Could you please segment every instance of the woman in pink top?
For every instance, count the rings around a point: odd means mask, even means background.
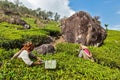
[[[92,60],[90,61],[94,62],[94,60],[92,56],[92,54],[89,50],[88,47],[84,46],[85,45],[80,44],[80,49],[81,49],[79,54],[78,57],[81,57],[87,60]]]

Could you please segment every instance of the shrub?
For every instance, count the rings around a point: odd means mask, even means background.
[[[120,31],[108,31],[108,35],[107,38],[102,46],[98,48],[96,47],[90,47],[90,48],[97,63],[102,64],[100,65],[108,66],[112,68],[116,68],[120,69],[120,59],[119,61],[120,53],[119,55],[120,48],[119,50],[120,44],[119,46],[120,42],[120,37],[117,37],[120,35]]]
[[[47,24],[46,25],[42,30],[44,30],[48,32],[49,32],[50,36],[57,36],[61,35],[61,31],[60,28],[59,28],[57,23],[53,22],[50,22]]]
[[[71,55],[78,55],[79,47],[79,45],[78,44],[68,43],[59,43],[61,44],[57,44],[56,47],[56,51],[59,52],[65,52]]]

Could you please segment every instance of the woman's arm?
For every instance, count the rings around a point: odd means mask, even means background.
[[[33,62],[32,65],[32,66],[37,65],[39,65],[43,63],[39,61],[35,61],[37,62]]]
[[[92,53],[90,51],[90,56],[88,57],[92,57]]]
[[[31,57],[35,59],[37,59],[37,61],[41,61],[42,59],[38,57],[31,53],[29,54],[30,56]]]
[[[16,53],[15,53],[11,59],[11,60],[19,56],[19,54],[24,50],[20,50]]]

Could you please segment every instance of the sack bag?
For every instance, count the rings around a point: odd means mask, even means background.
[[[56,67],[56,60],[46,60],[45,63],[45,69],[55,69]]]

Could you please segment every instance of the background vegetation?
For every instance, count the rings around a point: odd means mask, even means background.
[[[43,10],[40,8],[38,8],[35,10],[30,9],[24,6],[23,3],[18,0],[14,0],[14,5],[13,3],[8,1],[9,0],[1,0],[0,3],[0,8],[9,12],[10,11],[14,12],[14,13],[22,16],[31,17],[36,17],[40,19],[47,20],[54,19],[52,20],[58,21],[60,17],[61,16],[57,13],[53,13],[52,11],[47,11]]]
[[[119,54],[120,40],[118,36],[120,35],[120,31],[116,31],[110,30],[108,32],[108,36],[104,43],[101,47],[95,47],[89,46],[90,51],[93,53],[93,56],[95,60],[95,62],[91,62],[87,60],[81,59],[83,58],[78,58],[78,54],[79,46],[78,44],[66,43],[60,43],[56,45],[56,53],[52,55],[51,54],[45,55],[40,55],[33,51],[34,54],[40,57],[45,60],[56,60],[57,62],[57,68],[54,70],[45,70],[44,68],[44,64],[38,66],[30,67],[24,64],[25,63],[16,59],[15,59],[11,61],[10,59],[13,55],[13,54],[19,50],[20,49],[16,49],[15,46],[11,49],[10,50],[10,46],[5,47],[1,47],[0,52],[0,62],[2,65],[0,71],[0,79],[5,80],[13,79],[14,80],[22,80],[26,79],[31,80],[43,80],[41,79],[48,80],[71,80],[75,79],[98,80],[104,79],[103,80],[109,79],[110,80],[119,80],[120,78],[119,76],[120,72],[120,63],[119,59],[120,55]],[[8,43],[14,44],[8,40],[16,39],[20,40],[25,38],[20,36],[25,34],[22,33],[28,34],[26,35],[31,36],[33,37],[25,39],[33,39],[33,42],[36,43],[36,42],[39,43],[39,41],[37,41],[35,37],[43,35],[44,36],[49,35],[49,32],[44,31],[44,29],[43,29],[39,31],[39,29],[33,29],[22,31],[24,30],[13,30],[9,31],[10,30],[9,27],[1,26],[5,28],[2,28],[0,30],[4,29],[4,32],[0,31],[3,36],[1,40],[1,41],[5,40],[10,42]],[[48,29],[52,31],[53,29],[48,27],[51,27],[53,23],[50,23],[50,25],[46,27]],[[7,29],[9,33],[9,36],[7,37],[6,31]],[[9,38],[10,36],[15,38]],[[6,44],[2,42],[2,44],[6,45]],[[3,24],[8,24],[6,23],[0,23]],[[18,44],[21,45],[22,47],[22,44]],[[5,49],[9,48],[8,50]],[[16,33],[18,34],[13,34]],[[14,36],[17,35],[19,36]],[[16,41],[19,42],[21,41]],[[6,34],[6,38],[5,36]]]
[[[22,26],[8,23],[6,22],[0,22],[0,80],[119,80],[120,78],[120,62],[119,57],[120,59],[120,52],[119,54],[120,48],[120,36],[120,31],[108,30],[108,35],[104,43],[101,47],[97,47],[89,46],[89,48],[92,53],[95,60],[95,62],[88,61],[81,58],[78,58],[79,50],[79,46],[78,44],[68,43],[60,43],[56,45],[56,53],[54,54],[48,54],[46,55],[38,54],[34,51],[32,52],[36,55],[40,57],[44,60],[56,60],[57,62],[57,68],[53,70],[48,70],[44,69],[44,64],[37,66],[30,67],[24,64],[24,62],[17,59],[11,60],[9,59],[23,46],[21,45],[27,41],[31,41],[37,46],[41,44],[45,43],[45,41],[48,37],[49,36],[55,37],[60,35],[61,33],[58,22],[52,20],[48,21],[47,22],[44,16],[44,18],[40,16],[42,11],[39,9],[35,11],[36,10],[31,10],[23,6],[18,2],[16,2],[16,4],[11,3],[6,0],[1,2],[0,3],[0,7],[3,9],[9,9],[9,8],[14,11],[16,6],[17,6],[18,13],[21,15],[21,19],[25,20],[26,22],[32,26],[31,29],[22,29]],[[35,22],[38,18],[43,24],[42,28],[37,26],[42,26],[35,23]],[[28,13],[25,16],[24,13]],[[40,11],[38,12],[36,14],[36,11]],[[27,17],[29,16],[34,16],[32,17]],[[50,19],[50,15],[48,18]]]

